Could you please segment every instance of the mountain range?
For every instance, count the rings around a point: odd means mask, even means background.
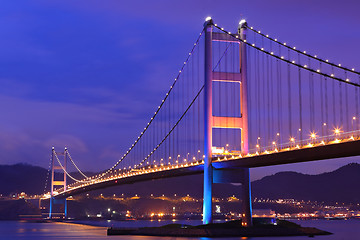
[[[299,200],[305,200],[329,202],[360,203],[360,164],[352,163],[333,171],[316,175],[311,175],[294,172],[280,172],[252,182],[252,196],[259,198],[268,198],[272,199],[285,198],[291,198]],[[166,179],[162,179],[115,187],[99,190],[89,193],[90,195],[105,194],[103,195],[118,194],[124,194],[128,197],[137,194],[141,196],[151,195],[149,194],[170,196],[175,194],[182,195],[188,194],[194,197],[202,198],[202,175],[194,175],[192,176],[177,177]],[[48,171],[43,168],[26,164],[16,164],[14,165],[0,165],[0,194],[5,195],[12,193],[43,194]],[[229,184],[214,184],[214,195],[217,197],[239,196],[240,186]],[[47,183],[46,190],[49,191],[49,183]],[[87,172],[87,175],[95,174]],[[77,173],[73,175],[80,177]]]

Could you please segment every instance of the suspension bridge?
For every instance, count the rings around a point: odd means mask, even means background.
[[[86,176],[76,165],[66,148],[63,152],[56,152],[53,147],[51,162],[51,190],[43,199],[50,199],[50,219],[54,204],[63,204],[67,216],[66,198],[80,193],[112,186],[156,179],[204,173],[203,216],[203,224],[212,223],[212,185],[218,183],[241,183],[242,209],[242,225],[247,226],[252,225],[251,190],[249,174],[249,168],[355,156],[360,155],[359,89],[360,85],[360,72],[299,49],[248,26],[246,20],[241,20],[235,33],[228,32],[214,23],[211,18],[207,18],[202,31],[196,40],[167,92],[149,120],[129,148],[111,168],[94,176]],[[81,174],[83,179],[74,178],[67,170],[68,159]],[[62,171],[62,180],[55,180],[55,171]],[[73,181],[69,185],[66,181],[67,177]]]

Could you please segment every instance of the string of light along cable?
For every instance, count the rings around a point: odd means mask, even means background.
[[[170,135],[172,132],[180,122],[183,118],[194,103],[204,88],[204,84],[197,94],[193,100],[189,105],[185,111],[179,119],[170,130],[167,134],[162,140],[154,149],[154,150],[149,153],[151,154],[149,154],[141,161],[139,165],[142,165],[148,158],[152,156],[155,152],[162,144]]]
[[[296,52],[311,58],[322,62],[327,64],[341,69],[347,71],[349,71],[355,74],[360,75],[360,72],[356,71],[355,72],[355,68],[349,69],[351,68],[343,67],[342,64],[337,64],[333,63],[326,59],[326,60],[323,59],[318,57],[317,55],[312,55],[307,53],[307,51],[303,51],[299,50],[295,47],[289,46],[287,43],[279,41],[278,39],[270,37],[268,35],[261,33],[261,31],[256,30],[252,27],[248,27],[246,28],[266,38],[283,46]]]
[[[45,182],[44,191],[43,193],[45,194],[47,187],[47,185],[50,173],[51,168],[51,164],[52,160],[50,157],[49,161],[49,165],[46,178]]]
[[[54,155],[56,158],[60,166],[67,176],[71,178],[73,180],[77,182],[91,182],[89,181],[83,180],[79,180],[71,176],[66,170],[61,163],[61,162],[58,157],[56,153],[54,153]]]
[[[250,43],[245,40],[240,39],[238,35],[232,34],[224,29],[219,27],[215,24],[214,26],[225,33],[241,42],[245,43],[247,45],[264,53],[280,60],[287,63],[300,68],[317,74],[332,79],[349,84],[355,86],[360,87],[360,84],[355,83],[351,82],[349,78],[345,79],[342,79],[337,77],[333,74],[328,75],[330,74],[322,73],[319,68],[317,70],[310,68],[306,65],[302,65],[298,64],[293,60],[293,61],[286,59],[282,56],[278,56],[273,53],[274,52],[269,52],[265,50],[262,48],[258,47],[253,44]]]
[[[199,44],[200,39],[203,34],[203,30],[199,35],[187,57],[177,75],[173,83],[170,87],[169,91],[166,93],[165,97],[161,102],[154,114],[150,119],[143,131],[140,134],[135,141],[122,157],[109,169],[103,173],[98,175],[98,177],[91,180],[92,181],[96,180],[100,178],[109,173],[119,165],[126,157],[137,144],[141,138],[145,133],[149,127],[150,125],[154,120],[157,115],[164,104],[164,103],[168,97],[171,92],[184,69],[186,65],[198,44]],[[128,167],[131,168],[131,166]]]
[[[67,153],[69,157],[70,160],[75,167],[81,175],[88,179],[89,177],[84,174],[77,166],[73,160],[68,150]]]
[[[134,167],[136,167],[141,165],[151,156],[155,153],[155,152],[167,138],[179,123],[191,107],[200,94],[204,87],[204,85],[203,85],[193,100],[185,111],[180,118],[174,125],[167,134],[154,149],[154,150],[139,163],[140,164]],[[230,46],[230,43],[226,48],[224,52],[214,67],[213,68],[213,72],[226,54]]]

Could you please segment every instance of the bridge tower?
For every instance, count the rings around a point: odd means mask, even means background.
[[[67,159],[68,151],[66,147],[65,146],[64,152],[55,152],[55,148],[53,146],[52,149],[51,171],[50,198],[50,204],[49,215],[49,219],[52,219],[54,214],[53,212],[54,208],[54,205],[63,205],[64,211],[64,218],[67,218],[67,202],[66,198],[62,199],[55,199],[54,197],[55,193],[54,195],[55,186],[60,186],[64,188],[65,191],[66,189],[67,184],[66,177]],[[60,176],[55,176],[55,170],[59,170],[62,171],[60,179],[56,179]],[[63,163],[61,163],[61,160],[56,156],[63,156]]]
[[[204,150],[204,178],[203,223],[207,224],[212,222],[212,187],[213,183],[242,183],[242,189],[241,193],[242,201],[242,224],[245,226],[252,226],[251,188],[249,172],[249,168],[233,169],[214,169],[212,163],[212,134],[213,128],[241,129],[241,154],[248,154],[248,112],[247,89],[247,80],[246,45],[240,42],[236,39],[224,33],[219,33],[213,32],[213,21],[209,16],[204,23],[205,35],[205,70],[204,75],[205,79],[204,96]],[[230,82],[238,82],[240,85],[240,103],[241,113],[240,117],[233,117],[213,116],[212,109],[212,85],[213,81]],[[240,43],[239,50],[239,73],[214,72],[212,64],[212,41],[232,42]],[[246,40],[246,20],[241,20],[238,27],[238,34],[241,40]]]

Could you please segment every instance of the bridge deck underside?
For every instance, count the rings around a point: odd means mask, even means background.
[[[296,163],[330,159],[356,156],[360,155],[360,140],[355,140],[355,141],[326,145],[322,146],[298,149],[269,154],[265,154],[256,156],[238,158],[213,162],[213,167],[217,169],[251,168],[262,167],[276,165]],[[146,181],[165,178],[175,177],[189,175],[200,174],[204,171],[202,165],[197,165],[181,168],[182,167],[161,171],[155,171],[150,173],[135,175],[123,178],[119,178],[94,184],[80,188],[74,189],[58,195],[54,198],[63,198],[94,190],[125,184],[132,184],[138,182]]]

